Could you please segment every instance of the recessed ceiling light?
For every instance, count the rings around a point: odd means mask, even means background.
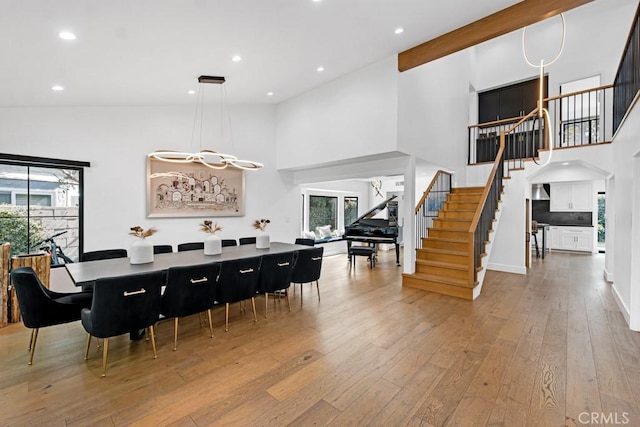
[[[76,38],[75,34],[72,33],[67,31],[60,31],[58,35],[61,39],[66,40],[75,40]]]
[[[274,93],[273,92],[269,92],[268,91],[267,96],[273,96]]]
[[[64,87],[59,85],[55,85],[51,87],[51,90],[56,91],[63,91],[64,89]]]
[[[189,95],[195,94],[195,90],[190,90],[189,89],[188,94],[191,94]]]
[[[324,67],[320,66],[317,68],[317,72],[321,72],[324,71]]]
[[[319,2],[322,0],[311,0],[314,2]]]
[[[396,28],[394,32],[396,33],[394,34],[400,34],[405,30],[401,27],[397,27],[399,28]]]
[[[563,162],[562,165],[564,166],[569,165],[569,162]]]
[[[243,59],[238,55],[236,55],[232,57],[232,61],[235,62],[239,62]]]

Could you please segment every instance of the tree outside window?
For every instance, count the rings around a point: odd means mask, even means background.
[[[309,195],[309,227],[310,231],[314,231],[316,227],[330,225],[333,230],[335,230],[337,223],[337,205],[338,197],[318,196]]]
[[[344,226],[349,225],[356,221],[358,217],[358,197],[352,197],[344,196]]]

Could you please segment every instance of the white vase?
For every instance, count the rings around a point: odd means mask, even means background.
[[[221,253],[222,251],[221,238],[214,234],[208,234],[204,241],[204,255],[216,255]]]
[[[130,262],[132,264],[140,264],[149,263],[153,262],[154,258],[153,245],[145,239],[138,239],[132,243],[129,250]]]
[[[266,249],[270,247],[270,239],[269,234],[263,231],[259,231],[256,237],[256,248],[259,249]]]

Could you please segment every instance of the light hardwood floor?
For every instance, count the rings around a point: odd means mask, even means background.
[[[94,426],[149,425],[201,426],[209,425],[272,426],[336,425],[423,426],[528,426],[592,425],[590,412],[629,421],[628,425],[640,425],[640,334],[629,331],[612,297],[610,286],[602,280],[603,257],[552,253],[544,261],[535,259],[527,276],[488,271],[481,297],[473,302],[401,287],[400,267],[395,266],[393,253],[381,253],[380,261],[372,271],[361,257],[354,271],[343,255],[325,258],[320,286],[321,302],[309,284],[304,287],[304,306],[300,308],[300,288],[292,298],[292,312],[287,312],[285,302],[270,307],[268,320],[263,317],[264,298],[257,299],[259,321],[255,325],[250,314],[241,315],[237,304],[233,307],[229,333],[223,332],[224,310],[214,310],[214,339],[209,338],[197,315],[181,321],[178,351],[172,351],[172,322],[163,322],[157,326],[158,358],[153,360],[149,342],[120,337],[110,341],[108,376],[102,380],[100,353],[93,347],[88,363],[83,361],[85,334],[79,322],[41,330],[33,366],[27,366],[28,331],[20,323],[0,330],[0,425]]]

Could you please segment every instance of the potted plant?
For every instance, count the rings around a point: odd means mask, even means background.
[[[260,219],[254,221],[253,225],[254,229],[258,230],[258,233],[256,237],[256,248],[261,249],[266,249],[270,247],[270,240],[269,236],[265,231],[266,226],[270,223],[270,219]]]
[[[129,253],[130,257],[130,264],[141,264],[153,262],[154,258],[153,248],[152,244],[147,241],[146,238],[151,236],[156,233],[156,229],[152,227],[146,230],[145,230],[140,226],[135,226],[130,228],[129,234],[139,238],[131,244]]]
[[[222,248],[221,241],[220,237],[215,234],[218,230],[219,231],[223,229],[216,223],[215,224],[210,220],[204,220],[202,224],[200,224],[200,229],[206,233],[207,233],[207,237],[205,237],[204,244],[204,255],[216,255],[222,253]]]

